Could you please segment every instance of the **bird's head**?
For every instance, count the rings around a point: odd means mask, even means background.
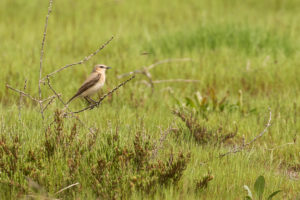
[[[109,67],[103,64],[99,64],[95,65],[95,66],[93,70],[93,72],[101,72],[99,73],[104,72],[108,69],[111,69],[111,67]]]

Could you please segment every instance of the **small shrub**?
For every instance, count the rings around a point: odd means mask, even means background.
[[[209,182],[213,180],[214,176],[210,173],[212,172],[208,172],[208,174],[204,176],[200,179],[199,180],[195,180],[196,185],[195,188],[196,191],[200,191],[206,188],[207,188]]]
[[[205,144],[209,142],[216,144],[224,143],[226,141],[236,136],[237,132],[238,129],[236,128],[235,132],[224,133],[223,129],[221,128],[216,129],[218,130],[209,130],[206,126],[199,123],[199,118],[194,114],[188,111],[179,110],[175,110],[174,109],[173,114],[177,116],[183,121],[197,143],[201,144]]]

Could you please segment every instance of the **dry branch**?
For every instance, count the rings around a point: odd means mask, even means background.
[[[119,80],[120,78],[134,74],[140,74],[145,75],[148,80],[143,82],[144,84],[145,82],[147,86],[151,87],[153,93],[154,89],[154,85],[155,83],[172,82],[199,82],[199,80],[180,79],[159,80],[153,80],[151,75],[150,70],[161,64],[175,62],[182,62],[191,61],[191,59],[189,58],[176,58],[174,59],[168,59],[159,61],[150,65],[146,67],[142,67],[141,69],[136,70],[123,74],[122,74],[118,76]]]
[[[91,59],[94,56],[100,51],[108,45],[114,37],[113,36],[101,46],[94,52],[88,56],[87,56],[83,59],[77,62],[70,64],[68,64],[60,68],[55,71],[50,73],[45,77],[42,79],[43,81],[48,78],[61,71],[72,66],[73,66],[77,65],[82,64],[87,61]]]
[[[51,85],[50,82],[48,75],[46,78],[47,78],[47,82],[48,86],[55,95],[65,107],[67,107],[66,104],[67,103],[63,103],[65,102],[60,98],[60,96],[54,89]]]
[[[20,95],[27,97],[34,101],[38,103],[43,103],[49,100],[52,100],[55,96],[56,98],[56,95],[50,96],[44,99],[40,100],[31,96],[31,95],[23,91],[16,89],[11,86],[7,84],[6,85],[7,88],[12,90],[18,93],[20,93]],[[61,96],[61,94],[58,94],[58,96]]]
[[[67,113],[65,114],[73,114],[80,113],[84,111],[94,109],[92,108],[98,107],[105,98],[109,95],[110,95],[130,81],[135,78],[134,74],[132,77],[119,84],[119,85],[104,95],[94,104],[88,106],[83,109],[82,109],[78,111]]]
[[[47,108],[53,101],[56,97],[57,96],[52,96],[52,97],[44,107],[43,110],[44,112]]]
[[[149,74],[149,70],[150,70],[157,66],[158,65],[166,63],[177,62],[182,62],[191,61],[191,59],[189,58],[176,58],[174,59],[168,59],[162,60],[145,67],[143,67],[140,69],[136,70],[126,73],[119,75],[118,78],[120,79],[127,76],[134,74],[145,74],[147,76],[146,74]]]
[[[22,95],[27,97],[36,102],[39,102],[39,100],[33,97],[27,93],[26,93],[23,91],[16,89],[11,86],[7,84],[6,85],[7,88],[19,93],[22,94]]]
[[[219,157],[221,158],[229,154],[234,153],[241,152],[246,147],[250,145],[265,134],[270,126],[271,126],[272,114],[270,108],[269,111],[269,119],[266,125],[265,126],[264,130],[261,132],[254,138],[249,142],[248,143],[244,143],[240,146],[234,148],[227,152],[228,153],[220,154]]]
[[[40,61],[39,78],[39,82],[38,86],[39,92],[39,100],[43,99],[42,98],[41,86],[42,70],[43,61],[44,51],[44,47],[46,39],[47,30],[48,26],[48,21],[50,14],[52,10],[52,6],[53,0],[49,0],[48,13],[47,12],[45,23],[43,37],[41,46]],[[43,109],[44,111],[43,106],[41,101],[39,101],[40,108],[42,117],[44,120]]]
[[[20,93],[19,104],[18,108],[19,112],[19,121],[21,121],[21,115],[22,103],[22,99],[23,95],[24,94]],[[25,92],[27,85],[27,80],[26,78],[24,85],[24,88],[23,88]]]

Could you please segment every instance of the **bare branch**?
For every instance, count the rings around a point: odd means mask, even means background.
[[[75,115],[74,114],[69,108],[67,104],[65,103],[64,102],[60,97],[60,95],[56,92],[52,86],[51,86],[49,77],[47,75],[47,83],[49,87],[55,95],[59,100],[65,107],[65,109],[67,109],[69,113],[65,113],[62,115],[65,117],[68,115],[66,114],[70,114],[72,118],[74,118],[79,122],[80,122],[82,126],[88,129],[91,134],[94,134],[94,131],[92,130],[93,129],[88,127],[79,119],[80,118]],[[47,106],[50,104],[48,103],[46,106]]]
[[[24,94],[20,93],[19,104],[18,108],[19,112],[19,121],[21,121],[21,115],[22,103],[22,99],[23,95]],[[23,88],[25,92],[27,85],[27,80],[26,78],[24,85],[24,88]]]
[[[42,97],[41,86],[42,70],[43,61],[44,51],[44,47],[46,39],[47,30],[48,26],[48,21],[50,14],[52,10],[52,6],[53,0],[49,0],[48,13],[47,12],[45,23],[43,37],[41,47],[40,61],[39,78],[39,82],[38,86],[39,90],[39,98],[41,101]],[[39,101],[39,103],[41,111],[42,118],[44,119],[43,112],[43,107],[42,102]]]
[[[104,95],[94,104],[90,105],[85,108],[78,111],[73,112],[69,113],[65,113],[68,114],[73,114],[80,113],[84,111],[94,109],[92,108],[98,107],[105,98],[113,93],[121,87],[125,85],[128,82],[135,78],[135,76],[132,76],[132,77],[119,84],[119,85]]]
[[[141,69],[135,70],[118,76],[119,79],[133,74],[141,74],[147,77],[148,80],[146,81],[150,84],[146,84],[151,87],[152,91],[152,94],[154,91],[154,83],[169,82],[199,82],[195,80],[173,79],[167,80],[161,80],[153,81],[152,76],[150,72],[150,70],[157,66],[161,64],[175,62],[182,62],[191,61],[191,59],[189,58],[177,58],[175,59],[168,59],[159,61],[150,65],[146,67],[142,67]],[[145,83],[144,81],[143,83]]]
[[[41,100],[42,103],[47,102],[45,101],[51,100],[55,97],[57,96],[55,95],[51,95],[53,96],[50,96],[46,98]],[[61,96],[61,94],[58,94],[58,96]]]
[[[79,185],[78,181],[77,183],[72,184],[62,189],[55,193],[55,195],[56,195],[68,189],[77,185]]]
[[[49,87],[55,95],[66,108],[67,106],[65,102],[64,104],[64,102],[60,97],[60,96],[54,89],[51,85],[50,82],[48,75],[46,78],[47,78],[47,83]]]
[[[53,101],[56,97],[57,96],[52,96],[52,97],[44,107],[43,110],[44,112],[47,108]]]
[[[73,66],[77,65],[82,64],[87,61],[91,59],[94,56],[100,51],[108,45],[114,37],[113,36],[100,47],[94,52],[88,56],[78,62],[72,63],[73,64],[68,64],[62,67],[55,71],[48,74],[47,76],[42,79],[43,81],[49,77],[50,77],[59,72],[63,70],[72,66]]]
[[[33,97],[27,93],[26,93],[23,91],[16,89],[11,86],[7,84],[6,83],[6,87],[10,89],[23,95],[24,96],[25,96],[36,102],[39,102],[39,100]]]
[[[265,134],[270,126],[271,126],[272,114],[270,108],[269,109],[269,119],[266,125],[265,126],[264,130],[261,132],[254,138],[249,142],[248,143],[244,143],[240,146],[234,148],[227,152],[228,153],[220,154],[219,157],[221,158],[229,154],[234,153],[241,152],[245,147],[250,145]]]
[[[51,100],[55,97],[57,96],[55,95],[51,96],[44,99],[40,100],[31,96],[30,94],[26,93],[23,91],[16,89],[11,86],[7,84],[6,85],[7,88],[19,93],[20,93],[20,95],[27,97],[34,101],[38,103],[43,103],[49,100]],[[58,94],[58,96],[61,96],[61,94]],[[26,87],[23,88],[26,89]]]
[[[167,59],[159,61],[146,67],[142,67],[141,69],[136,70],[126,73],[116,76],[119,78],[117,79],[120,79],[127,76],[135,74],[142,74],[149,73],[149,69],[150,70],[157,66],[158,65],[166,63],[175,62],[182,62],[191,61],[191,59],[189,58],[177,58],[173,59]]]

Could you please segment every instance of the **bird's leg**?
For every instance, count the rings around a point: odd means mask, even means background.
[[[88,96],[87,97],[89,100],[90,101],[94,103],[95,104],[98,102],[94,100]]]
[[[84,99],[89,103],[87,104],[91,104],[91,102],[87,96],[84,97]]]

